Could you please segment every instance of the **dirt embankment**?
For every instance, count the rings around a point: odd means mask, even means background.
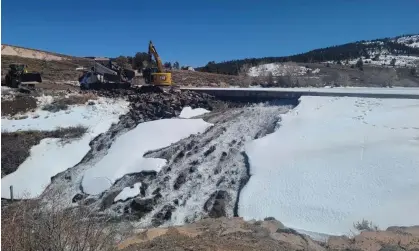
[[[62,55],[39,50],[31,49],[17,46],[7,45],[2,45],[1,48],[1,55],[3,56],[7,55],[8,56],[17,56],[25,58],[31,58],[45,60],[49,61],[52,60],[58,61],[61,60],[65,60],[69,57]]]
[[[44,81],[58,82],[67,81],[77,81],[79,76],[81,75],[81,71],[76,71],[76,68],[81,66],[86,67],[91,67],[92,61],[88,59],[80,58],[71,58],[60,60],[47,60],[35,58],[27,58],[14,55],[2,55],[1,60],[1,65],[2,77],[8,72],[9,68],[9,64],[14,63],[22,63],[28,65],[28,71],[40,72]]]
[[[241,218],[230,218],[204,219],[195,223],[186,225],[166,228],[154,228],[142,231],[119,244],[118,248],[123,251],[146,250],[267,250],[286,250],[290,251],[299,250],[305,250],[320,251],[324,250],[355,251],[386,251],[419,250],[419,226],[406,228],[393,227],[384,231],[364,232],[352,238],[342,237],[332,237],[325,243],[315,241],[309,237],[286,227],[280,222],[271,217],[261,221],[245,221]]]
[[[174,84],[182,86],[186,86],[209,87],[218,87],[239,86],[244,86],[239,77],[240,76],[218,74],[202,72],[183,70],[172,70],[172,76]]]

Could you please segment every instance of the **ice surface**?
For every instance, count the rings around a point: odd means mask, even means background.
[[[276,132],[247,145],[246,152],[249,157],[252,177],[242,191],[239,204],[239,214],[247,219],[272,216],[280,220],[289,227],[332,235],[348,234],[353,227],[353,223],[366,218],[383,228],[393,225],[410,225],[419,224],[419,125],[419,100],[377,99],[318,97],[302,97],[300,105],[292,111],[282,116],[281,126]]]
[[[179,117],[182,118],[190,118],[202,115],[206,113],[207,113],[211,112],[203,108],[199,108],[193,109],[192,108],[188,106],[189,107],[184,107],[181,112]]]
[[[43,139],[39,144],[31,148],[30,155],[19,167],[16,171],[2,178],[1,183],[1,198],[10,198],[9,190],[9,186],[13,185],[14,193],[14,198],[34,198],[40,195],[51,180],[51,177],[77,164],[85,155],[90,149],[89,142],[98,135],[108,130],[112,123],[117,122],[120,115],[128,111],[128,103],[121,100],[114,101],[112,100],[102,99],[94,106],[78,106],[72,107],[66,112],[51,113],[42,111],[37,111],[45,115],[44,117],[15,120],[2,119],[2,131],[33,130],[53,130],[57,127],[66,127],[80,125],[87,127],[88,131],[82,138],[65,143],[61,142],[60,139],[52,138]]]
[[[389,88],[382,88],[360,87],[352,87],[320,88],[270,88],[252,87],[247,88],[235,88],[235,91],[247,91],[251,90],[269,92],[281,91],[292,92],[307,92],[338,93],[362,93],[383,94],[419,94],[419,88],[416,87],[412,88],[399,87]],[[203,88],[197,87],[195,88],[183,88],[190,90],[198,89],[206,90],[204,89],[213,90],[228,90],[232,88]]]
[[[123,201],[136,196],[141,193],[140,192],[141,182],[140,182],[133,184],[133,187],[126,187],[115,197],[114,202],[121,200]]]
[[[122,177],[126,174],[144,171],[158,170],[167,163],[164,159],[152,158],[143,158],[144,153],[148,151],[165,147],[191,135],[204,132],[211,124],[207,123],[201,119],[163,119],[139,124],[136,128],[117,138],[108,151],[107,155],[102,158],[99,162],[85,172],[82,182],[84,192],[90,194],[99,194],[107,189],[118,179]]]

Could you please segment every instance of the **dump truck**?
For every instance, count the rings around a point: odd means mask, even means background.
[[[105,64],[95,61],[93,65],[89,71],[85,71],[79,79],[80,86],[82,90],[93,89],[126,89],[131,87],[132,80],[135,75],[134,71],[127,69],[121,67],[109,60],[109,63],[105,65]]]

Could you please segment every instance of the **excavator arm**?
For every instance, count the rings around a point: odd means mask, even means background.
[[[150,59],[153,55],[157,65],[158,71],[159,73],[163,73],[164,71],[163,65],[161,60],[154,45],[153,44],[151,40],[149,43],[148,55],[149,53]]]
[[[166,72],[164,68],[161,60],[159,54],[158,54],[156,49],[151,40],[149,43],[148,53],[151,61],[153,56],[155,60],[157,65],[157,69],[153,67],[154,68],[147,68],[143,70],[143,77],[145,80],[146,84],[151,84],[157,86],[171,86],[172,84],[172,76],[170,72]]]

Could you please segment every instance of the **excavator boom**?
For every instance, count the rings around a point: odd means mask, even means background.
[[[157,65],[157,68],[147,68],[143,70],[143,76],[145,80],[146,83],[149,84],[156,86],[171,86],[172,84],[172,77],[170,72],[165,72],[162,62],[158,53],[154,45],[153,44],[151,40],[149,43],[148,53],[151,60],[153,56],[155,60]]]
[[[158,54],[156,49],[151,40],[149,43],[149,48],[148,52],[150,56],[154,56],[157,66],[159,74],[160,73],[164,72],[163,64],[162,63],[159,54]]]

